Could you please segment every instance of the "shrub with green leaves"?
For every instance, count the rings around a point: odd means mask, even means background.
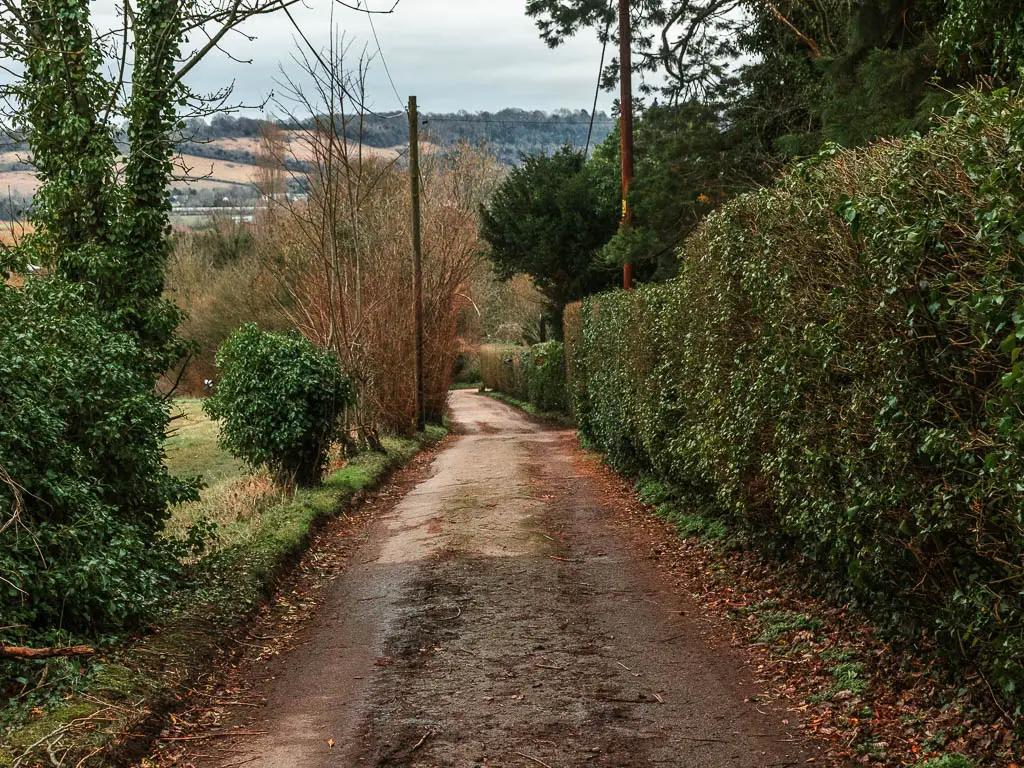
[[[835,593],[867,608],[885,625],[912,635],[925,631],[950,653],[975,663],[1020,712],[1024,704],[1024,411],[1024,99],[1001,92],[964,95],[959,113],[926,136],[850,151],[830,148],[784,175],[773,187],[737,198],[709,217],[682,249],[679,277],[667,283],[593,297],[566,315],[580,321],[567,329],[574,379],[570,386],[580,429],[619,469],[650,474],[749,537],[798,559]]]
[[[58,629],[80,634],[121,629],[152,608],[168,586],[174,560],[158,533],[173,503],[196,497],[195,483],[173,479],[164,467],[163,429],[168,417],[166,404],[154,393],[153,380],[145,371],[148,354],[134,334],[111,329],[103,315],[92,306],[87,289],[56,278],[29,278],[22,289],[0,283],[0,479],[0,545],[0,620],[5,641],[46,639]]]
[[[562,342],[550,341],[534,345],[530,348],[529,363],[527,374],[529,400],[539,411],[564,412],[567,406],[566,397],[566,380],[564,348]]]
[[[254,467],[266,467],[281,484],[314,485],[323,474],[327,451],[335,435],[342,410],[354,402],[354,390],[348,378],[341,373],[337,359],[297,333],[278,334],[261,331],[255,324],[247,324],[232,334],[219,349],[215,360],[219,373],[213,396],[204,401],[204,410],[213,418],[221,420],[221,444],[225,449]]]
[[[533,405],[538,411],[555,412],[565,412],[567,408],[565,347],[562,342],[550,341],[527,347],[507,345],[482,345],[480,354],[483,383],[487,387]]]

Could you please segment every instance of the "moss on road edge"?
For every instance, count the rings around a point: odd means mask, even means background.
[[[351,511],[367,491],[377,487],[425,447],[438,441],[447,433],[442,427],[429,427],[414,438],[386,438],[386,454],[364,453],[328,476],[319,488],[298,491],[293,499],[263,512],[251,538],[210,556],[201,563],[192,586],[180,592],[174,606],[151,632],[136,638],[122,650],[104,651],[92,666],[88,688],[23,726],[4,734],[0,752],[0,767],[48,764],[47,754],[60,755],[63,763],[87,766],[119,766],[141,758],[179,699],[209,667],[218,652],[270,596],[281,579],[309,547],[316,531],[328,520]]]

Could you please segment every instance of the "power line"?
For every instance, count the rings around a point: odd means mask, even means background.
[[[311,53],[330,78],[334,76],[332,69],[302,30],[286,5],[282,5],[282,9],[289,20],[293,28]],[[397,117],[404,116],[405,112],[400,112],[390,115],[385,115],[378,113],[366,106],[364,101],[352,94],[343,81],[339,80],[338,85],[344,94],[356,104],[365,114],[369,114],[382,119],[393,119]],[[398,5],[397,1],[391,10]],[[350,7],[344,3],[338,3]]]
[[[590,121],[585,149],[583,155],[586,159],[591,141],[594,122],[603,74],[605,60],[611,20],[610,14],[614,0],[609,0],[608,9],[609,13],[604,32],[601,57],[595,89]]]
[[[365,0],[366,9],[368,14],[367,17],[384,69],[393,91],[400,105],[404,108],[401,97],[392,77],[383,52],[373,20],[374,13],[369,9],[368,0]],[[398,4],[397,0],[389,13],[394,11]]]

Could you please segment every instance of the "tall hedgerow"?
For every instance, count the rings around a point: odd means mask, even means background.
[[[569,409],[566,388],[566,361],[564,343],[557,341],[548,341],[525,347],[513,345],[483,345],[480,349],[482,380],[484,386],[530,404],[538,410],[548,412],[565,412]]]
[[[735,199],[710,217],[682,248],[679,277],[669,283],[588,299],[581,309],[581,327],[570,329],[574,402],[581,429],[623,470],[650,472],[753,538],[795,555],[837,593],[870,609],[889,626],[911,634],[925,631],[952,654],[978,664],[995,689],[1024,706],[1024,409],[1024,100],[1011,93],[964,95],[959,113],[928,135],[849,152],[831,148],[783,176],[773,187]]]

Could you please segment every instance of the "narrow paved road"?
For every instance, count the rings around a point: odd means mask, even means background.
[[[614,503],[594,480],[571,432],[536,425],[508,406],[468,391],[452,395],[452,414],[463,434],[437,455],[425,477],[373,521],[291,651],[272,660],[255,685],[260,706],[241,708],[215,729],[242,727],[250,734],[236,739],[199,739],[178,764],[217,768],[233,765],[261,768],[339,766],[643,766],[756,767],[792,765],[805,761],[780,713],[762,712],[755,703],[757,693],[731,649],[711,647],[700,621],[689,614],[690,604],[641,556],[610,508]]]

